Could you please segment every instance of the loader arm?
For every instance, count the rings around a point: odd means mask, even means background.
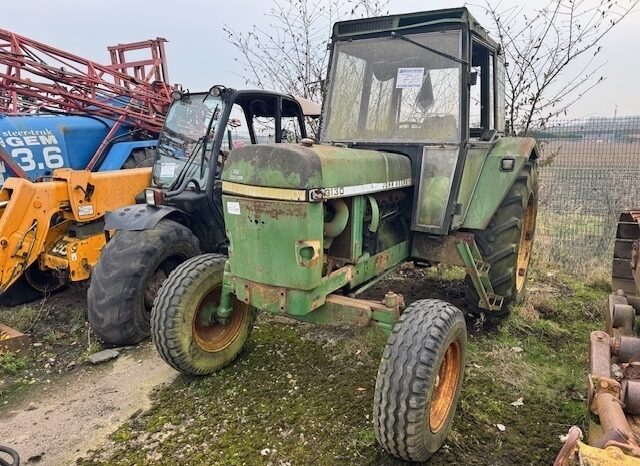
[[[54,171],[51,181],[34,182],[18,178],[9,178],[0,191],[0,293],[5,291],[33,264],[39,260],[40,269],[72,270],[69,274],[71,279],[76,279],[73,265],[69,263],[69,258],[78,263],[86,273],[87,278],[90,267],[96,261],[105,238],[101,227],[93,231],[85,227],[99,221],[108,210],[135,203],[135,197],[151,183],[151,168],[141,168],[109,172],[93,172],[62,169]],[[80,239],[75,232],[79,226],[90,232]],[[74,247],[62,249],[58,244],[70,244]]]

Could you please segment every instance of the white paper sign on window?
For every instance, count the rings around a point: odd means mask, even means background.
[[[396,84],[396,88],[402,89],[406,89],[415,88],[419,89],[422,85],[424,74],[424,67],[417,67],[415,68],[398,68]]]

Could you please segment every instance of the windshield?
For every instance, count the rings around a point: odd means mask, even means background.
[[[460,138],[461,63],[455,59],[461,57],[461,34],[459,30],[406,36],[413,43],[398,37],[392,37],[340,42],[336,44],[332,60],[328,105],[326,105],[321,139],[326,142],[338,141],[347,142],[365,141],[370,142],[458,142]],[[420,46],[427,47],[441,53],[435,53]]]
[[[153,181],[156,186],[163,188],[170,188],[178,176],[186,181],[190,178],[196,178],[201,188],[206,185],[208,162],[213,146],[216,125],[223,109],[223,103],[221,99],[208,94],[189,94],[180,100],[175,100],[169,108],[163,128],[159,137],[156,157],[153,170]],[[202,164],[203,144],[207,146],[204,152],[205,160]],[[206,133],[211,124],[211,133]]]

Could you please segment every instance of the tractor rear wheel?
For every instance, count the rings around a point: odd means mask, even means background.
[[[193,375],[204,375],[212,373],[230,364],[240,352],[251,331],[255,313],[252,307],[234,298],[232,302],[233,311],[229,323],[225,325],[216,322],[208,324],[203,323],[201,317],[203,311],[208,307],[219,305],[226,256],[217,254],[205,254],[187,260],[173,271],[158,293],[152,312],[151,325],[152,338],[161,356],[170,366],[183,373]]]
[[[444,443],[453,419],[462,384],[465,364],[467,335],[464,317],[461,311],[447,302],[431,299],[415,301],[406,308],[395,325],[384,350],[376,381],[373,413],[376,438],[384,449],[395,456],[409,461],[424,462],[438,450]]]
[[[96,335],[105,342],[116,345],[134,344],[149,337],[151,311],[155,297],[162,284],[172,270],[187,259],[200,253],[198,239],[186,226],[168,219],[163,219],[151,228],[139,231],[118,231],[102,250],[100,259],[92,271],[91,282],[88,292],[88,320]]]
[[[154,151],[142,148],[140,149],[134,149],[127,159],[125,161],[122,168],[127,169],[135,168],[152,167],[154,162]]]
[[[524,296],[526,280],[529,268],[535,231],[538,199],[538,180],[536,162],[531,160],[526,163],[516,181],[510,189],[485,230],[474,231],[475,239],[483,258],[490,265],[489,277],[495,294],[503,297],[503,305],[501,311],[495,311],[490,315],[503,315],[508,313],[510,304],[521,302]],[[468,305],[471,312],[478,315],[486,311],[479,306],[481,299],[468,275],[465,280]]]

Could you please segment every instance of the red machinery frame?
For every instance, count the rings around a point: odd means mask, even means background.
[[[111,60],[111,65],[103,65],[0,28],[0,112],[7,114],[25,114],[46,111],[62,112],[66,114],[89,114],[102,117],[115,121],[113,127],[87,165],[88,170],[93,169],[121,125],[125,122],[152,133],[157,133],[161,130],[167,108],[171,101],[168,75],[163,38],[108,47]],[[127,54],[134,52],[138,54],[148,51],[149,58],[127,61]],[[0,151],[0,158],[10,167],[16,165],[4,151]],[[20,170],[16,174],[23,177],[24,173]]]

